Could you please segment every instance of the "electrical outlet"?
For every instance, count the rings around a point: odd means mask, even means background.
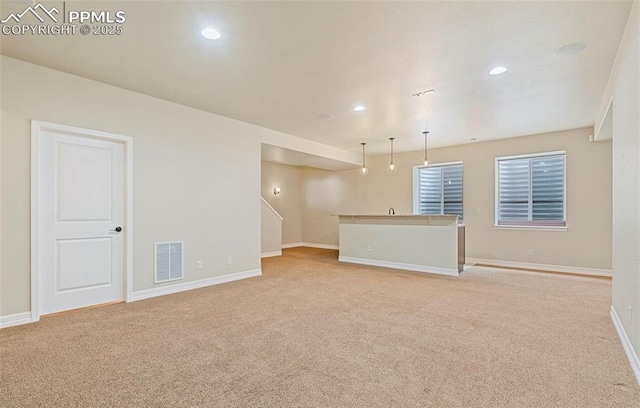
[[[228,256],[227,259],[227,265],[231,265],[233,261],[231,256]]]
[[[198,270],[202,270],[203,268],[203,261],[197,261],[197,266],[196,266]]]
[[[371,245],[368,245],[367,247],[367,251],[370,252],[371,252]]]
[[[528,254],[529,256],[533,256],[534,254],[534,250],[530,248],[529,250],[528,248]]]

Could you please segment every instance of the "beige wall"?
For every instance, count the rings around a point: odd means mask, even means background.
[[[280,253],[282,248],[282,219],[274,212],[270,206],[263,201],[261,201],[261,252],[263,255],[267,254],[271,255],[274,253]]]
[[[610,141],[593,143],[587,142],[592,128],[585,128],[561,132],[455,146],[431,150],[429,155],[431,163],[463,161],[464,213],[467,243],[466,257],[611,270],[611,145]],[[338,222],[330,213],[363,213],[386,214],[390,206],[398,213],[411,214],[413,201],[412,167],[423,162],[423,151],[396,154],[397,173],[389,173],[385,170],[389,157],[385,155],[367,158],[371,173],[364,177],[359,175],[357,170],[334,172],[311,169],[304,169],[303,241],[326,244],[338,244]],[[559,150],[567,150],[567,215],[568,229],[564,231],[502,229],[494,227],[494,185],[495,157]],[[534,256],[528,254],[528,249],[533,249]]]
[[[153,283],[153,243],[158,241],[185,240],[185,282],[260,268],[260,181],[261,143],[283,144],[321,155],[351,157],[348,153],[299,138],[78,77],[2,56],[1,65],[1,205],[0,317],[30,311],[30,123],[32,119],[131,136],[134,140],[133,195],[134,235],[133,250],[133,291],[169,285]],[[204,270],[195,270],[196,260],[204,261]],[[233,264],[227,265],[227,256],[232,256]]]
[[[132,136],[134,141],[134,202],[133,283],[134,291],[158,286],[153,284],[153,243],[159,241],[185,240],[185,281],[260,268],[260,220],[259,181],[260,145],[256,128],[185,107],[11,59],[2,58],[2,234],[2,286],[0,315],[29,311],[30,293],[30,234],[30,119],[34,119]],[[196,260],[204,260],[204,270],[195,270]],[[233,256],[233,265],[226,265],[226,256]]]
[[[613,97],[613,289],[612,304],[637,354],[640,354],[640,127],[640,53],[640,3],[636,1],[632,9],[630,19],[618,53],[608,88],[609,95],[605,96],[605,105]]]
[[[302,242],[302,168],[298,167],[268,162],[263,161],[261,167],[261,193],[263,198],[284,218],[282,228],[282,244],[288,244],[298,243]],[[281,186],[281,193],[277,195],[272,194],[275,186]]]
[[[332,171],[309,168],[303,168],[303,212],[302,216],[303,230],[303,242],[319,244],[332,245],[338,245],[338,231],[339,225],[338,218],[331,214],[359,214],[363,213],[364,204],[363,183],[356,171]]]

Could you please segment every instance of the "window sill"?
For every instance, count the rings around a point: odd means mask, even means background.
[[[556,232],[561,231],[567,231],[569,226],[546,226],[524,225],[500,225],[494,224],[494,229],[515,230],[521,230],[544,231],[552,231]]]

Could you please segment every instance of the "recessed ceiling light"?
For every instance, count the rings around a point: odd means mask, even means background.
[[[221,36],[220,32],[219,32],[213,28],[206,28],[201,31],[201,34],[204,38],[212,40],[216,40],[220,38]]]
[[[365,107],[361,105],[356,105],[353,109],[354,111],[359,112],[364,111],[365,109]]]
[[[560,48],[554,52],[554,56],[560,58],[572,56],[579,53],[584,50],[587,46],[587,42],[577,42],[572,44],[567,45]]]
[[[506,67],[499,66],[494,68],[488,73],[491,75],[499,75],[504,73],[508,70],[507,69]]]

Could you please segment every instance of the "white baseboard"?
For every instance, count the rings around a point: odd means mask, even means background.
[[[353,263],[366,265],[405,270],[428,273],[451,276],[459,276],[458,270],[454,269],[442,268],[419,265],[394,262],[351,257],[339,256],[338,260],[341,262]]]
[[[610,314],[614,325],[620,338],[621,342],[630,364],[633,372],[639,385],[640,385],[640,360],[637,355],[617,314],[614,307],[612,305]]]
[[[339,245],[321,244],[303,242],[298,243],[288,244],[283,244],[282,247],[284,249],[288,248],[301,247],[306,247],[324,249],[330,249],[335,250],[339,249]]]
[[[253,270],[229,274],[195,281],[181,283],[133,292],[131,302],[150,298],[160,296],[181,292],[225,283],[263,275],[260,268]]]
[[[282,256],[282,251],[275,251],[273,252],[269,252],[263,253],[261,254],[261,258],[266,258],[271,257]]]
[[[511,261],[507,261],[488,259],[471,258],[467,257],[466,260],[466,265],[475,264],[480,264],[489,266],[493,266],[509,268],[517,268],[553,272],[577,274],[597,276],[610,277],[612,276],[612,270],[608,269],[601,269],[578,267],[548,264],[530,263]]]
[[[325,249],[330,249],[335,250],[339,249],[339,246],[337,245],[324,244],[306,243],[302,243],[301,246],[314,248]]]
[[[300,242],[298,243],[296,243],[282,244],[282,249],[293,248],[302,246],[304,245]]]
[[[0,329],[20,325],[31,323],[37,320],[32,320],[32,316],[31,312],[24,312],[5,316],[0,316]]]

